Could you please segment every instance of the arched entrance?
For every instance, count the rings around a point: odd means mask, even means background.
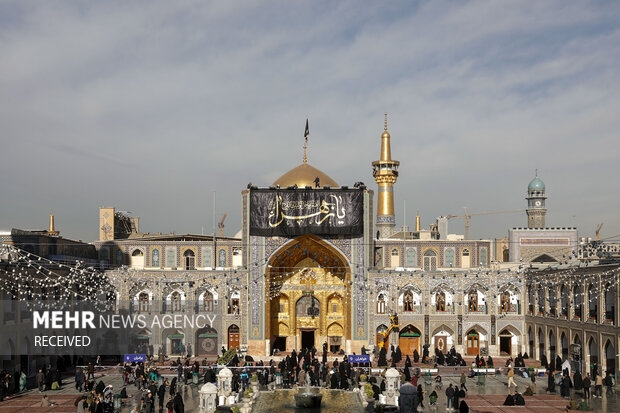
[[[238,326],[234,324],[228,328],[228,347],[229,349],[234,348],[239,348],[240,344],[240,330]]]
[[[599,363],[598,350],[598,345],[592,336],[589,340],[588,343],[588,352],[590,364]]]
[[[196,347],[195,352],[197,356],[201,356],[218,355],[218,337],[217,330],[210,327],[204,327],[196,331]]]
[[[474,328],[467,333],[467,355],[477,355],[479,354],[480,342],[480,335]]]
[[[508,356],[512,354],[512,334],[508,330],[504,329],[499,334],[499,339],[500,355],[504,356]]]
[[[266,299],[270,304],[266,313],[266,336],[272,349],[276,347],[288,351],[309,347],[321,348],[324,343],[328,343],[330,349],[344,347],[346,340],[351,338],[349,316],[351,312],[350,287],[351,270],[347,259],[330,243],[316,236],[307,234],[289,241],[270,256],[266,270]]]
[[[401,329],[399,337],[399,346],[403,355],[412,355],[416,349],[420,354],[420,339],[421,335],[420,330],[415,327],[411,325],[408,325],[402,329]]]
[[[616,354],[615,353],[614,347],[610,340],[607,340],[604,348],[605,356],[605,370],[614,375],[615,375]]]

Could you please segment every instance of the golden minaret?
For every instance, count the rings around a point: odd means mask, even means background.
[[[376,224],[382,238],[389,236],[394,231],[395,223],[393,187],[397,180],[399,162],[391,159],[390,135],[388,131],[387,118],[387,112],[385,118],[384,131],[381,136],[381,155],[380,160],[372,162],[373,168],[373,176],[378,186],[378,200]]]

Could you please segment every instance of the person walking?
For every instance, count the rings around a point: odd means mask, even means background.
[[[531,376],[531,386],[533,391],[536,392],[536,372],[534,371]]]
[[[583,389],[584,391],[584,395],[585,399],[589,401],[591,398],[590,388],[591,386],[591,381],[588,375],[586,375],[582,382]]]
[[[447,387],[445,392],[447,400],[446,408],[448,411],[452,411],[454,409],[453,404],[455,391],[454,386],[453,388],[451,383],[448,388]]]
[[[613,379],[610,372],[608,370],[606,373],[606,376],[604,380],[604,383],[606,387],[606,396],[613,395]]]
[[[603,384],[602,377],[595,369],[596,374],[595,379],[595,386],[594,397],[602,398],[602,385]]]
[[[461,373],[460,382],[461,388],[464,388],[466,392],[468,390],[466,386],[466,376],[464,372]]]
[[[510,391],[511,386],[514,385],[516,390],[517,386],[514,380],[514,368],[510,367],[508,374],[507,373],[508,379],[508,390]]]
[[[45,382],[44,378],[45,380],[44,374],[42,369],[39,369],[38,373],[36,375],[36,379],[37,385],[39,392],[43,392],[44,390]]]

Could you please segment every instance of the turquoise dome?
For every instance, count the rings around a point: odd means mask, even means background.
[[[528,191],[544,191],[545,189],[545,185],[543,181],[537,177],[536,177],[529,183],[528,187]]]

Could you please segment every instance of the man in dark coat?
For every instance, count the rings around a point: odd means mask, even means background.
[[[177,393],[174,397],[173,402],[174,408],[174,412],[177,413],[184,413],[184,403],[180,393]]]
[[[160,411],[163,410],[164,404],[165,395],[166,391],[166,387],[165,384],[162,384],[159,388],[157,394],[158,398],[158,402],[160,410]]]
[[[570,380],[567,374],[564,374],[562,378],[561,384],[560,387],[560,395],[563,397],[568,398],[570,394]]]
[[[552,371],[548,370],[547,372],[548,378],[548,386],[546,390],[549,392],[555,392],[555,383],[554,376]]]
[[[579,391],[583,388],[583,381],[582,376],[580,372],[576,372],[573,377],[574,390]]]

